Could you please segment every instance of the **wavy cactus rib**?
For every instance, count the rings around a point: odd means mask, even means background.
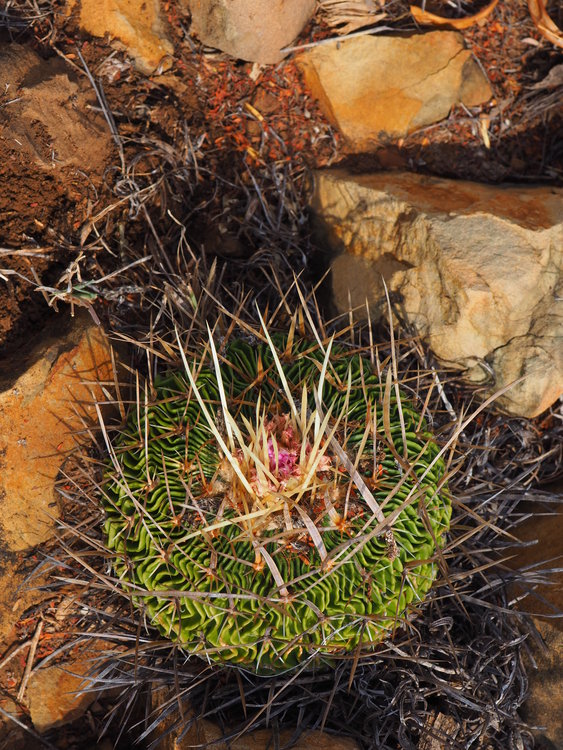
[[[234,339],[220,356],[215,349],[194,361],[191,375],[175,371],[155,382],[150,400],[131,409],[127,424],[116,443],[114,463],[107,473],[104,498],[107,546],[114,556],[114,570],[124,587],[161,633],[188,650],[216,662],[236,664],[265,674],[291,668],[314,656],[334,657],[377,644],[406,619],[428,592],[437,574],[436,554],[449,527],[451,505],[445,481],[446,470],[437,448],[415,408],[380,383],[366,358],[336,346],[328,353],[310,341],[278,336],[264,344]],[[375,502],[390,522],[386,529],[373,511]]]

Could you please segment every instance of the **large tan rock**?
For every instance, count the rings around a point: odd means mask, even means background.
[[[403,173],[355,175],[336,170],[317,173],[312,204],[320,240],[332,253],[332,287],[335,304],[340,313],[348,310],[349,298],[361,317],[367,299],[374,312],[383,312],[382,275],[405,318],[417,329],[443,363],[465,371],[468,382],[482,385],[489,395],[524,375],[525,379],[496,401],[498,407],[514,415],[533,417],[545,410],[563,393],[563,190],[557,188],[490,186]]]
[[[173,54],[174,48],[167,36],[160,13],[160,4],[158,0],[80,0],[79,21],[82,29],[93,36],[103,37],[107,34],[122,44],[133,59],[138,70],[146,74],[153,74],[160,66],[162,70],[170,68],[171,63],[165,59]],[[69,11],[77,4],[77,0],[68,0]]]
[[[346,138],[355,150],[367,150],[392,137],[398,137],[447,117],[452,106],[461,102],[470,107],[488,101],[492,94],[489,84],[468,50],[464,48],[463,38],[459,33],[451,31],[435,31],[406,37],[376,35],[360,37],[318,46],[299,55],[297,61],[303,71],[307,85],[327,116]]]
[[[43,333],[38,344],[20,356],[12,355],[9,361],[0,363],[0,549],[14,552],[27,549],[44,541],[52,535],[58,510],[55,494],[55,479],[65,457],[75,446],[84,427],[84,420],[91,423],[96,417],[94,403],[96,398],[104,399],[100,382],[112,380],[110,347],[101,330],[94,325],[88,316],[74,319],[70,328],[61,321]]]
[[[0,108],[0,142],[4,141],[9,149],[24,153],[39,166],[50,170],[67,166],[84,169],[87,164],[88,173],[101,175],[109,160],[112,147],[111,138],[103,116],[92,112],[91,105],[95,104],[95,96],[90,86],[84,84],[76,78],[74,71],[60,58],[52,58],[46,61],[29,48],[13,43],[0,46],[0,90],[9,92],[10,105]]]
[[[311,18],[315,8],[315,0],[184,0],[190,10],[192,18],[191,31],[205,44],[219,49],[236,58],[261,63],[278,63],[284,56],[282,48],[291,44]]]

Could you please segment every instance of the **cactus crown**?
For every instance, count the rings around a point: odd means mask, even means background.
[[[122,586],[164,636],[214,662],[237,664],[258,673],[279,672],[313,659],[342,657],[357,649],[370,649],[408,619],[428,592],[438,572],[436,558],[449,525],[451,511],[444,461],[422,418],[389,377],[382,383],[370,362],[359,350],[296,336],[293,324],[288,335],[270,335],[263,323],[259,336],[232,338],[217,350],[211,333],[203,354],[183,354],[184,369],[158,378],[134,407],[114,446],[104,488],[106,544],[112,554],[114,571]]]

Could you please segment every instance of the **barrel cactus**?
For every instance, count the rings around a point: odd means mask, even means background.
[[[114,443],[104,485],[105,536],[116,579],[155,628],[182,648],[217,663],[233,664],[263,675],[368,651],[412,617],[435,580],[451,514],[445,464],[423,418],[390,378],[379,380],[370,360],[353,348],[297,337],[293,328],[289,334],[270,335],[265,328],[256,336],[233,337],[217,349],[212,337],[198,352],[183,356],[184,368],[158,377],[134,406]]]

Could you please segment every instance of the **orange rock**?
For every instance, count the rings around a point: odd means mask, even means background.
[[[59,666],[49,666],[33,672],[27,687],[25,700],[30,710],[30,716],[36,730],[41,733],[70,722],[80,717],[97,696],[96,692],[86,692],[79,695],[79,691],[85,689],[89,683],[83,677],[93,668],[92,660],[107,647],[102,641],[92,643],[87,649],[78,651],[71,660]]]
[[[540,727],[535,732],[539,747],[548,747],[559,748],[563,747],[563,633],[556,621],[548,621],[535,618],[535,624],[543,639],[545,647],[535,644],[530,644],[534,659],[534,663],[529,671],[529,688],[527,700],[522,710],[523,719],[535,727]]]
[[[58,509],[54,488],[56,477],[66,454],[76,446],[84,420],[90,423],[96,419],[94,400],[103,397],[99,382],[113,379],[110,346],[100,329],[95,326],[89,317],[79,315],[71,323],[59,321],[42,335],[39,344],[30,351],[21,363],[3,363],[0,367],[0,471],[1,541],[3,549],[14,552],[33,547],[51,537]]]
[[[21,561],[16,560],[18,556],[14,554],[8,555],[4,553],[1,558],[0,573],[0,653],[4,652],[17,638],[14,626],[24,611],[41,600],[46,595],[38,588],[45,583],[45,579],[38,576],[34,578],[33,586],[25,585],[29,573],[22,568]]]
[[[173,47],[166,35],[163,22],[160,16],[160,6],[158,0],[81,0],[79,21],[82,29],[93,36],[103,37],[107,34],[121,42],[135,62],[136,67],[143,73],[152,74],[162,63],[164,58],[173,54]],[[69,0],[67,9],[72,10],[76,4],[76,0]],[[170,69],[170,63],[162,65],[162,69]]]
[[[179,729],[171,729],[172,723],[179,719],[179,715],[168,713],[166,718],[161,722],[150,739],[163,750],[186,750],[197,747],[212,747],[218,750],[270,750],[274,745],[273,733],[269,728],[246,733],[226,743],[221,741],[225,732],[216,724],[207,720],[200,720],[193,724],[186,733],[185,728],[185,716]],[[338,737],[318,731],[303,734],[296,744],[291,744],[294,731],[286,729],[280,733],[279,742],[280,747],[291,747],[295,750],[358,750],[358,744],[348,737]],[[168,703],[170,697],[167,690],[155,686],[151,693],[152,705],[156,712]]]
[[[488,100],[492,94],[489,84],[463,43],[463,37],[454,31],[436,31],[407,37],[365,36],[318,46],[298,56],[297,61],[304,74],[306,82],[327,116],[346,138],[355,150],[370,150],[390,137],[397,138],[424,126],[445,118],[454,104],[462,102],[467,106],[475,106]]]
[[[226,744],[220,742],[223,733],[218,726],[208,721],[203,721],[200,725],[199,741],[205,736],[205,742],[219,750],[248,750],[267,750],[273,746],[273,734],[271,730],[258,730],[244,735]],[[296,743],[290,746],[295,750],[358,750],[358,744],[350,738],[338,737],[318,731],[304,734]],[[280,733],[280,747],[289,746],[293,733],[290,729]],[[191,744],[184,744],[180,741],[174,746],[174,750],[183,750],[195,746]]]
[[[545,574],[545,583],[529,585],[515,584],[512,588],[512,595],[518,599],[518,608],[533,615],[533,621],[545,645],[530,636],[527,642],[533,658],[528,664],[529,690],[527,700],[520,712],[530,725],[541,728],[535,732],[538,747],[563,747],[563,620],[560,615],[563,610],[563,574],[561,570],[561,538],[563,531],[563,506],[554,504],[553,512],[547,513],[537,507],[542,508],[541,495],[526,504],[525,508],[531,516],[522,524],[512,529],[512,533],[521,541],[537,543],[523,548],[517,547],[510,551],[507,563],[510,567],[523,569],[530,568],[537,571],[559,569],[559,571]],[[563,481],[549,488],[556,495],[563,496]]]
[[[549,488],[561,498],[560,505],[553,508],[553,512],[538,511],[538,503],[541,503],[541,496],[524,506],[530,517],[512,530],[517,539],[529,545],[525,547],[514,547],[506,564],[515,569],[536,568],[537,570],[559,568],[559,572],[546,575],[546,583],[534,584],[533,592],[519,602],[519,608],[536,616],[543,616],[553,617],[554,614],[563,613],[563,571],[560,564],[561,556],[561,540],[563,533],[563,480],[557,486]],[[514,584],[514,595],[519,598],[528,591],[530,587]],[[553,626],[563,632],[563,618],[554,618],[552,622]]]

